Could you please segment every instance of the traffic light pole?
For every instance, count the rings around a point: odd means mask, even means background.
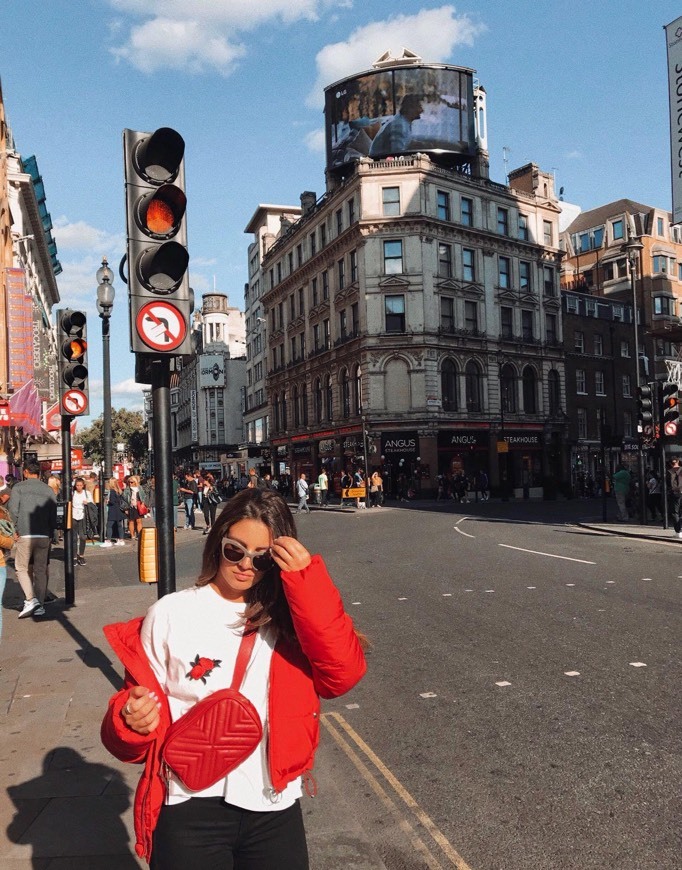
[[[65,598],[67,606],[73,606],[75,602],[74,544],[71,526],[72,525],[71,504],[72,483],[71,466],[71,424],[73,417],[66,415],[61,415],[62,454],[62,495],[65,502],[64,507],[63,529],[64,559],[64,574]]]
[[[152,403],[154,419],[153,434],[153,443],[155,466],[156,502],[157,558],[158,597],[174,592],[176,587],[175,551],[174,546],[175,524],[175,509],[173,503],[170,398],[170,356],[163,356],[155,359],[150,366],[152,390]]]

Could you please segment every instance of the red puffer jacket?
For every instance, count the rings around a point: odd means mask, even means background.
[[[350,618],[344,611],[340,596],[320,556],[314,556],[309,566],[300,572],[282,572],[282,580],[300,647],[281,641],[276,643],[271,662],[268,710],[269,729],[268,758],[270,778],[274,789],[279,792],[290,782],[312,768],[319,737],[319,697],[328,698],[338,697],[351,689],[365,674],[366,662]],[[126,669],[124,688],[112,697],[101,727],[102,742],[118,760],[145,764],[136,792],[134,810],[137,855],[150,861],[152,836],[165,795],[166,787],[161,768],[160,756],[166,733],[171,723],[169,706],[145,655],[140,638],[143,616],[128,622],[105,626],[104,633]],[[127,701],[129,688],[144,684],[162,700],[160,725],[153,734],[144,736],[128,729],[120,712]]]

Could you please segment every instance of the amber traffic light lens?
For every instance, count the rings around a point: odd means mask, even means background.
[[[147,226],[150,232],[161,235],[165,235],[173,229],[175,221],[175,216],[172,209],[169,204],[158,199],[151,200],[147,211],[146,220]]]
[[[87,342],[82,339],[72,339],[64,344],[63,352],[65,357],[69,360],[72,361],[81,359],[85,354],[87,349]]]

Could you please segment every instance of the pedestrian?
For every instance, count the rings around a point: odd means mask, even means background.
[[[59,502],[61,495],[61,479],[56,475],[52,474],[48,476],[47,484],[54,493],[55,495],[55,499]],[[58,544],[62,538],[61,534],[58,528],[55,526],[52,538],[52,544]]]
[[[204,535],[208,534],[215,521],[216,513],[218,505],[223,501],[215,484],[215,479],[211,473],[205,473],[203,480],[203,491],[202,495],[203,513],[205,522]]]
[[[185,481],[180,485],[179,490],[180,496],[182,497],[185,509],[185,522],[184,529],[195,529],[194,507],[197,495],[197,485],[192,474],[188,471],[185,475]]]
[[[647,487],[647,506],[651,515],[652,520],[656,520],[659,515],[663,519],[661,484],[660,479],[653,468],[648,472],[646,485]]]
[[[478,473],[477,480],[477,487],[480,492],[482,501],[489,501],[489,479],[485,470],[481,469]]]
[[[148,502],[147,507],[149,508],[151,516],[154,522],[156,522],[156,510],[155,487],[155,476],[152,475],[149,479],[145,487],[147,494]]]
[[[319,738],[319,695],[333,699],[350,690],[362,677],[366,668],[362,642],[320,555],[312,556],[298,540],[290,509],[276,493],[255,488],[238,493],[223,509],[205,543],[200,575],[194,587],[164,596],[149,609],[145,618],[106,627],[106,636],[126,667],[126,685],[111,698],[102,726],[102,742],[121,761],[146,763],[135,795],[136,852],[150,862],[151,870],[228,867],[267,870],[307,870],[309,865],[300,802]],[[210,741],[196,745],[197,755],[209,757],[216,780],[190,792],[172,765],[161,767],[169,727],[198,702],[232,683],[238,658],[249,665],[243,683],[234,678],[250,710],[248,727],[241,732],[248,745],[236,767],[226,764],[217,770]],[[184,778],[197,772],[190,767]]]
[[[365,491],[364,501],[361,504],[360,496],[355,496],[355,507],[358,509],[365,508],[367,503],[367,488],[366,486],[364,469],[358,467],[353,476],[353,485],[355,489],[364,489]]]
[[[616,471],[613,475],[613,485],[618,511],[618,520],[625,523],[629,517],[627,505],[627,500],[629,495],[631,482],[631,477],[630,473],[623,464],[619,464]]]
[[[673,457],[671,461],[671,466],[668,472],[670,496],[669,501],[669,510],[673,525],[674,530],[678,537],[682,539],[682,523],[681,518],[682,494],[682,470],[680,467],[680,461],[678,457]]]
[[[141,515],[138,509],[141,502],[146,507],[148,498],[145,490],[140,484],[139,478],[135,475],[131,475],[128,480],[128,485],[124,488],[121,498],[121,507],[128,521],[128,528],[131,539],[139,538],[143,523],[142,516],[148,512],[145,509]]]
[[[102,547],[125,546],[124,524],[126,519],[123,509],[122,502],[122,489],[119,481],[115,478],[111,478],[108,483],[107,502],[106,533],[106,539],[101,545]]]
[[[319,491],[320,503],[323,508],[328,508],[328,491],[329,485],[327,473],[323,467],[318,477],[317,483]]]
[[[309,486],[307,482],[305,473],[302,472],[296,484],[296,495],[298,499],[298,507],[296,513],[300,513],[303,509],[306,513],[310,513],[310,509],[307,503],[309,492]]]
[[[4,483],[0,491],[0,639],[2,634],[2,608],[1,603],[6,583],[7,576],[6,555],[11,549],[14,546],[16,531],[7,507],[10,496],[10,490]]]
[[[379,506],[382,500],[382,494],[383,482],[379,471],[375,469],[371,476],[369,489],[370,493],[370,507],[374,508]]]
[[[202,502],[202,498],[201,479],[199,471],[195,470],[193,477],[196,487],[194,502],[194,510],[202,510],[203,505]]]
[[[44,602],[48,584],[48,568],[51,539],[57,522],[57,505],[53,490],[40,480],[40,465],[36,462],[28,462],[23,469],[24,480],[12,486],[8,507],[17,535],[15,547],[15,571],[24,595],[24,604],[18,618],[24,618],[30,615],[41,616],[45,615]]]
[[[74,550],[77,554],[76,561],[78,565],[84,566],[86,562],[84,557],[87,539],[87,519],[86,514],[88,505],[93,504],[92,494],[86,488],[86,480],[82,477],[75,477],[71,502],[72,533]]]

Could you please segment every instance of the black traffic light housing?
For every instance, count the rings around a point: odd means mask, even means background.
[[[664,436],[668,438],[675,438],[679,430],[679,421],[680,417],[679,408],[679,387],[677,383],[668,381],[662,385],[661,402],[661,431]]]
[[[155,356],[192,354],[190,330],[193,301],[189,286],[184,165],[185,144],[181,135],[171,128],[163,127],[151,133],[126,129],[123,134],[125,167],[128,277],[131,349],[134,353],[150,354]]]
[[[89,377],[87,353],[88,349],[87,334],[87,318],[85,312],[71,309],[61,309],[56,312],[57,322],[58,366],[60,414],[64,416],[82,416],[89,414]]]

